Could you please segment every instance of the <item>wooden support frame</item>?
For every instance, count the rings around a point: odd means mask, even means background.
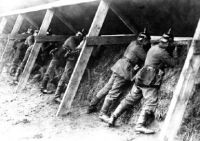
[[[28,16],[24,14],[21,15],[25,18],[23,19],[25,19],[32,25],[37,29],[39,29],[39,28],[38,24],[34,21]]]
[[[117,35],[111,36],[113,35],[109,36],[111,35],[94,36],[90,36],[86,38],[87,44],[87,46],[93,46],[104,45],[119,44],[127,44],[131,42],[131,41],[136,39],[136,35],[132,34],[128,34],[124,35]]]
[[[1,19],[0,26],[0,34],[2,34],[3,33],[5,28],[8,21],[6,17],[4,17]]]
[[[54,35],[50,36],[44,35],[39,35],[38,37],[37,35],[35,39],[37,43],[48,42],[53,42],[58,41],[59,42],[63,42],[70,36],[64,35]]]
[[[0,61],[0,74],[1,74],[3,69],[5,65],[10,59],[12,57],[11,53],[12,53],[11,51],[14,44],[14,40],[10,40],[9,37],[5,48],[1,56]],[[17,18],[15,23],[11,32],[11,35],[17,34],[21,27],[24,19],[22,16],[22,15],[19,14]],[[5,59],[10,58],[7,60]]]
[[[2,35],[3,34],[8,21],[9,20],[5,17],[4,16],[1,20],[0,25],[0,35]],[[5,47],[3,44],[1,44],[0,49],[0,56],[2,56],[3,51]],[[5,34],[4,33],[4,35],[5,35]],[[5,39],[5,38],[4,37],[4,39]]]
[[[70,79],[66,90],[64,94],[64,96],[58,110],[57,115],[57,116],[66,114],[69,112],[72,105],[72,103],[77,91],[84,72],[86,68],[88,62],[93,50],[93,47],[86,47],[86,42],[84,42],[81,53],[80,54],[76,64],[73,72]],[[99,34],[109,9],[110,1],[101,0],[99,6],[97,10],[91,26],[89,32],[87,36],[98,36],[98,34]]]
[[[160,138],[161,141],[174,141],[174,139],[181,125],[184,113],[188,102],[191,95],[192,95],[192,91],[197,73],[200,67],[200,56],[199,52],[195,52],[197,49],[198,51],[200,47],[196,40],[200,40],[200,20],[199,20],[193,39],[193,40],[189,49],[188,54],[186,58],[185,63],[184,65],[174,92],[173,97],[171,101],[163,127],[161,131]]]
[[[31,71],[33,67],[37,57],[40,49],[42,45],[42,43],[37,43],[35,42],[33,46],[33,49],[32,49],[29,57],[26,64],[22,74],[20,78],[20,80],[16,88],[15,92],[21,91],[21,90],[26,87],[25,86],[27,82],[30,75]],[[46,12],[46,13],[41,26],[39,31],[38,35],[45,35],[49,27],[51,22],[54,15],[54,11],[49,9]]]
[[[111,9],[119,18],[127,27],[128,29],[129,27],[129,31],[130,29],[133,33],[138,34],[138,31],[137,30],[130,22],[118,9],[114,4],[113,2],[110,6]]]
[[[65,24],[68,28],[68,30],[69,28],[71,32],[72,30],[72,33],[76,33],[77,31],[76,30],[72,25],[72,24],[67,21],[63,14],[62,14],[57,10],[53,10],[56,12],[54,13],[57,18]]]

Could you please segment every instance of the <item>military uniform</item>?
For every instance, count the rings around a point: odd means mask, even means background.
[[[104,103],[100,112],[100,114],[102,114],[106,115],[110,106],[112,103],[114,101],[121,95],[122,91],[124,85],[131,82],[135,75],[137,71],[137,68],[134,67],[137,65],[141,65],[143,64],[146,57],[146,51],[145,51],[143,46],[137,43],[137,41],[132,41],[127,48],[122,58],[117,61],[111,69],[112,70],[112,74],[107,84],[97,93],[96,97],[94,97],[90,104],[89,110],[96,106],[103,97],[106,96],[104,102]],[[150,48],[150,46],[146,48]]]
[[[34,40],[34,36],[33,35],[29,35],[31,36],[28,36],[25,42],[25,44],[27,44],[29,46],[28,49],[27,49],[23,59],[19,66],[15,75],[14,81],[16,81],[16,83],[19,79],[19,77],[23,70],[25,66],[31,51],[33,47]]]
[[[154,133],[150,129],[144,128],[145,124],[148,115],[152,115],[155,112],[158,100],[158,92],[164,73],[164,68],[169,66],[172,67],[178,62],[173,58],[170,55],[167,51],[167,50],[163,48],[159,45],[155,45],[148,51],[144,66],[137,72],[135,80],[135,83],[132,88],[128,95],[124,98],[114,112],[111,117],[114,118],[115,119],[121,115],[123,111],[124,111],[129,107],[137,103],[144,97],[145,101],[141,112],[137,122],[136,127],[139,126],[143,128],[138,130],[143,132],[146,133]],[[114,124],[114,120],[112,119],[109,124]]]
[[[82,38],[76,36],[72,36],[68,38],[63,45],[63,47],[67,49],[69,51],[65,53],[66,63],[64,71],[59,81],[55,94],[55,99],[59,98],[61,97],[61,93],[65,90],[65,85],[68,83],[74,68],[78,57],[80,52],[80,49],[77,48],[80,43],[82,39]]]
[[[69,48],[72,49],[74,49],[80,42],[76,36],[70,36],[65,42],[61,48],[52,50],[53,55],[53,59],[52,59],[46,72],[42,81],[41,90],[42,88],[43,93],[45,93],[44,91],[47,87],[48,82],[50,78],[54,73],[56,68],[61,64],[63,64],[60,62],[64,62],[62,61],[66,60],[65,55],[69,50]],[[70,62],[66,63],[65,72],[68,72],[69,71],[71,66],[73,67],[74,65],[75,64]],[[64,74],[67,75],[65,74],[67,73],[63,73],[62,81],[60,82],[59,83],[60,87],[61,89],[64,82],[65,84],[65,78]],[[57,88],[59,92],[61,90]],[[56,94],[59,95],[61,94]],[[73,63],[73,60],[72,61]]]

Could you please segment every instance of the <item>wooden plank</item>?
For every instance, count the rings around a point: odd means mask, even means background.
[[[0,74],[1,74],[4,67],[7,62],[8,64],[8,62],[12,57],[12,49],[14,44],[14,40],[10,40],[9,37],[5,48],[1,56],[0,61]],[[24,19],[21,15],[18,15],[18,16],[15,23],[13,28],[11,32],[11,35],[19,33],[17,32],[19,31]]]
[[[24,18],[25,19],[32,25],[37,29],[39,29],[39,28],[38,24],[29,17],[26,15],[24,14],[22,15]]]
[[[34,43],[33,48],[28,59],[22,74],[20,78],[19,82],[16,88],[15,92],[21,91],[21,90],[26,87],[25,86],[27,82],[30,75],[31,71],[33,67],[37,57],[40,49],[42,45],[42,43]],[[52,10],[47,10],[41,26],[39,31],[38,35],[46,35],[46,33],[49,27],[53,17],[54,13]]]
[[[8,38],[10,34],[0,34],[0,39],[8,39]]]
[[[65,17],[64,18],[64,14],[63,16],[58,10],[55,10],[55,16],[59,18],[58,19],[64,23],[68,28],[68,30],[69,28],[71,32],[72,30],[72,33],[76,33],[77,31],[72,25],[69,21],[67,21]]]
[[[47,42],[56,41],[63,42],[70,36],[64,35],[54,35],[50,36],[42,35],[37,35],[39,36],[35,36],[37,37],[35,38],[37,43]]]
[[[133,33],[138,34],[138,32],[136,28],[137,27],[134,27],[131,23],[119,10],[114,4],[113,2],[110,6],[111,9],[119,18],[127,27],[128,29],[129,27],[129,31],[130,29]]]
[[[86,38],[87,42],[87,46],[91,46],[104,45],[119,44],[125,44],[129,43],[133,40],[135,40],[137,36],[132,34],[126,34],[128,35],[124,35],[108,36],[103,36],[105,35],[99,36],[90,36]]]
[[[70,110],[72,103],[77,91],[81,80],[86,67],[90,57],[93,50],[93,47],[86,47],[86,42],[84,42],[81,53],[80,54],[69,82],[63,98],[58,110],[57,115],[64,115],[69,112],[70,112]],[[87,36],[98,36],[99,34],[109,9],[110,2],[106,2],[103,0],[101,0],[99,6],[97,10],[91,26]]]
[[[60,7],[70,5],[74,5],[83,3],[87,3],[95,1],[98,1],[96,0],[81,0],[75,1],[77,0],[72,1],[68,0],[58,0],[60,1],[53,2],[46,4],[36,6],[28,8],[16,10],[11,11],[0,14],[0,18],[1,17],[12,15],[21,14],[31,12],[42,10],[51,9],[58,7]]]
[[[86,38],[87,42],[87,45],[90,46],[104,45],[121,44],[126,44],[130,43],[130,41],[134,40],[138,37],[134,34],[120,34],[116,35],[108,35],[94,36],[90,36]],[[188,41],[192,40],[192,37],[175,37],[174,40],[177,41]],[[160,36],[151,36],[152,40],[151,40],[152,42],[157,41],[162,37]]]
[[[20,40],[25,39],[32,34],[15,34],[13,35],[9,35],[9,39],[12,40]]]
[[[4,17],[1,19],[0,26],[0,34],[2,34],[3,33],[8,20],[6,19],[8,18]]]
[[[4,36],[4,37],[6,36],[6,34],[3,34],[8,21],[8,19],[6,17],[4,17],[1,19],[1,22],[0,22],[0,35],[2,35],[2,36],[0,36],[1,37]],[[5,44],[3,42],[0,43],[0,56],[2,56],[2,54],[5,48]],[[0,38],[0,39],[7,39],[7,38]],[[3,34],[3,35],[2,34]],[[5,36],[4,35],[5,35]]]
[[[192,94],[192,90],[194,86],[195,78],[197,77],[197,73],[200,67],[200,53],[196,54],[195,50],[199,50],[200,46],[199,45],[199,41],[197,42],[195,41],[200,39],[200,20],[199,20],[193,39],[193,40],[189,49],[182,71],[174,92],[173,97],[171,101],[163,127],[161,131],[160,138],[161,141],[172,141],[174,140],[177,133],[180,128],[185,110],[188,102]]]

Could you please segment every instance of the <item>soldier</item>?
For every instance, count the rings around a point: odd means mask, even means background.
[[[96,109],[96,107],[100,100],[106,95],[103,105],[100,111],[100,115],[99,118],[104,121],[106,121],[109,117],[107,116],[109,108],[114,101],[121,95],[123,86],[126,84],[131,82],[139,67],[139,66],[143,65],[146,55],[147,52],[151,46],[150,41],[150,35],[146,32],[146,28],[143,33],[142,31],[138,36],[136,41],[132,41],[127,48],[122,58],[117,61],[111,69],[112,70],[112,74],[108,82],[97,94],[92,100],[88,109],[88,113],[94,112]]]
[[[84,29],[80,32],[76,33],[76,36],[72,37],[67,39],[63,45],[63,47],[67,49],[68,50],[65,55],[66,60],[66,64],[64,70],[64,71],[60,79],[55,93],[54,100],[55,102],[59,104],[60,103],[62,99],[61,98],[61,93],[64,92],[65,88],[66,88],[67,84],[68,83],[74,68],[82,47],[83,46],[79,45],[81,43],[82,45],[83,41],[82,42],[84,35],[85,37],[85,33]]]
[[[163,34],[160,40],[159,44],[158,44],[154,46],[148,51],[144,66],[138,71],[135,77],[135,83],[132,88],[130,92],[121,102],[113,113],[108,121],[109,126],[114,126],[117,119],[121,114],[131,106],[135,104],[141,100],[143,97],[145,101],[145,102],[135,127],[135,131],[141,133],[150,134],[155,133],[155,131],[150,129],[146,128],[146,124],[149,119],[148,118],[148,117],[153,116],[156,109],[158,98],[158,92],[164,73],[164,69],[168,66],[173,67],[178,61],[169,54],[169,49],[167,49],[174,45],[173,44],[174,38],[172,34],[170,29],[167,34]]]
[[[20,74],[21,74],[24,68],[29,57],[31,51],[33,47],[34,42],[35,40],[33,35],[31,35],[26,39],[25,44],[27,44],[29,46],[27,50],[26,51],[25,55],[20,65],[17,70],[15,75],[14,82],[12,83],[17,84],[18,83]]]
[[[62,92],[63,86],[63,82],[65,86],[66,79],[70,79],[68,77],[68,72],[70,72],[73,66],[74,60],[77,56],[76,55],[76,48],[79,44],[83,38],[83,33],[81,32],[77,32],[75,36],[70,36],[65,42],[62,46],[62,47],[58,49],[58,48],[53,49],[50,53],[53,55],[53,59],[52,59],[46,72],[42,81],[41,88],[41,92],[45,94],[48,94],[53,92],[47,90],[47,85],[51,75],[52,75],[55,69],[60,63],[61,61],[66,60],[67,57],[67,61],[65,69],[65,73],[63,73],[62,77],[58,85],[58,87],[56,91],[56,94],[55,101],[60,101],[60,92]],[[71,54],[75,53],[74,56]]]
[[[11,69],[10,70],[10,75],[13,76],[14,76],[18,67],[20,63],[23,59],[26,51],[28,47],[27,41],[26,44],[24,41],[26,40],[19,40],[21,41],[16,41],[14,46],[12,47],[16,47],[15,50],[16,50],[12,65]],[[32,28],[28,28],[27,32],[22,33],[22,34],[26,34],[33,35],[34,32]]]

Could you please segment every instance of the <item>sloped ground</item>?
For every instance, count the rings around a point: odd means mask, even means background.
[[[85,109],[91,99],[103,86],[109,78],[111,73],[110,68],[122,55],[125,49],[125,46],[110,46],[100,50],[100,52],[98,56],[89,62],[88,69],[85,74],[82,81],[76,97],[73,104],[73,108],[75,112],[65,117],[55,117],[57,111],[58,105],[52,102],[53,95],[41,95],[41,94],[38,88],[38,83],[29,82],[25,91],[15,94],[13,93],[14,87],[9,85],[12,78],[4,73],[0,80],[0,140],[12,140],[16,141],[31,140],[81,140],[85,141],[96,140],[101,140],[108,141],[106,140],[125,141],[143,141],[145,140],[154,141],[158,138],[158,133],[150,136],[144,135],[139,135],[134,132],[134,124],[139,114],[141,104],[140,104],[124,114],[121,117],[117,122],[117,128],[108,128],[106,124],[102,123],[98,118],[98,113],[87,115],[85,113]],[[160,92],[159,103],[157,113],[165,117],[165,115],[177,81],[187,52],[187,46],[184,44],[182,51],[182,61],[176,68],[167,70]],[[199,108],[200,99],[197,91],[191,99],[185,118],[178,140],[184,139],[184,141],[196,141],[200,139],[198,135],[199,131]],[[162,122],[157,121],[152,124],[152,128],[161,128]],[[131,86],[131,83],[124,91],[124,95],[127,93]],[[114,104],[110,111],[114,109],[117,104]],[[102,107],[100,103],[99,108]]]

